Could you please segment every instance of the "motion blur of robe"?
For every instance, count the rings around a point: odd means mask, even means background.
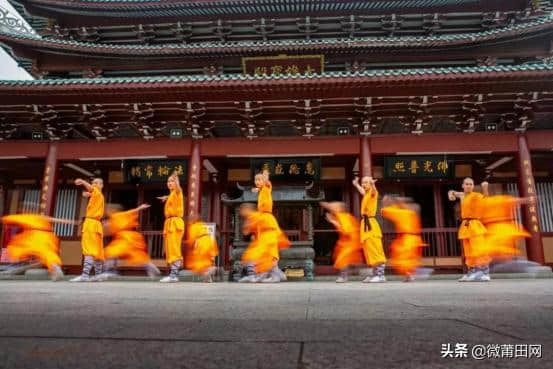
[[[398,205],[393,205],[382,208],[381,212],[383,216],[393,222],[397,236],[391,244],[392,265],[399,274],[406,275],[413,275],[416,269],[420,264],[422,252],[422,247],[426,246],[421,237],[421,224],[419,215],[414,210]]]
[[[337,223],[337,230],[339,234],[338,242],[337,240],[333,253],[334,267],[335,269],[342,270],[351,265],[360,264],[363,262],[364,258],[359,237],[359,223],[354,216],[346,212],[339,212],[333,215]]]
[[[2,222],[7,225],[16,226],[22,228],[22,231],[11,238],[7,246],[8,255],[11,260],[17,262],[36,258],[52,272],[54,266],[61,266],[61,259],[59,255],[59,240],[52,231],[52,223],[47,217],[35,214],[21,214],[19,215],[10,215],[2,217]]]
[[[206,224],[200,221],[196,221],[188,225],[187,230],[187,237],[186,241],[187,247],[186,264],[186,268],[197,274],[203,274],[207,272],[209,268],[214,266],[214,259],[218,254],[218,249],[216,240],[209,234]]]
[[[503,261],[509,261],[519,254],[516,242],[531,235],[524,230],[522,226],[516,223],[514,217],[517,205],[517,199],[511,196],[504,195],[484,197],[483,202],[482,221],[487,231],[485,236],[488,253],[492,258]]]
[[[242,262],[254,264],[256,274],[265,273],[271,270],[279,260],[279,250],[290,247],[290,242],[286,236],[279,227],[275,218],[271,213],[257,211],[248,215],[244,230],[244,234],[253,234],[254,238],[242,256]]]
[[[109,219],[109,230],[113,237],[112,241],[108,245],[105,250],[105,255],[107,259],[123,259],[128,264],[132,266],[142,266],[151,262],[149,255],[147,253],[147,246],[144,238],[142,234],[136,231],[138,224],[138,211],[134,210],[118,212],[111,215]]]

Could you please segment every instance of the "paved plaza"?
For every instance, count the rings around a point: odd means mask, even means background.
[[[481,283],[458,283],[447,279],[410,283],[393,282],[369,286],[355,281],[341,286],[331,282],[291,282],[274,285],[223,283],[182,283],[165,285],[153,282],[115,282],[76,284],[41,281],[0,281],[0,368],[239,368],[310,369],[351,368],[470,368],[474,367],[507,368],[545,368],[551,365],[553,345],[553,283],[551,279],[510,280]],[[472,352],[474,345],[497,348],[502,358],[475,359]],[[527,358],[510,351],[541,344],[542,358]]]

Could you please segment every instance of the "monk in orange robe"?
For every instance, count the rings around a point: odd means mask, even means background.
[[[189,223],[187,229],[187,236],[186,243],[188,250],[186,260],[186,268],[197,274],[202,275],[204,282],[210,283],[213,281],[212,276],[216,270],[214,262],[214,258],[219,254],[216,240],[213,236],[209,234],[206,224],[199,220],[197,215],[189,218]]]
[[[480,193],[474,192],[474,181],[467,177],[462,183],[463,192],[449,191],[448,194],[449,201],[454,201],[459,198],[461,202],[461,214],[462,222],[459,228],[458,237],[462,241],[465,260],[469,272],[458,281],[462,282],[482,281],[485,282],[490,281],[489,270],[489,264],[491,260],[486,243],[486,229],[481,220],[483,209],[483,202],[484,196]],[[484,191],[487,191],[488,185],[487,181],[481,184]]]
[[[185,227],[183,218],[184,212],[184,205],[183,194],[178,175],[175,171],[168,179],[167,186],[170,192],[169,196],[157,197],[165,203],[164,211],[165,215],[165,221],[163,230],[164,246],[167,264],[170,266],[170,275],[161,279],[160,282],[165,283],[179,282],[178,273],[182,265],[182,241],[184,234]]]
[[[136,231],[138,224],[138,215],[141,210],[151,207],[147,204],[143,204],[134,209],[123,212],[120,205],[110,204],[106,207],[109,218],[108,225],[109,232],[112,236],[112,241],[106,246],[105,250],[106,264],[105,262],[106,270],[96,278],[104,281],[118,274],[115,271],[117,260],[124,260],[129,265],[143,267],[147,270],[148,275],[153,278],[160,274],[159,269],[152,263],[147,251],[147,246],[143,235]]]
[[[246,235],[253,234],[253,239],[242,256],[242,261],[246,266],[248,272],[246,276],[238,281],[242,283],[247,282],[254,282],[275,283],[280,282],[283,278],[275,270],[275,266],[278,261],[279,255],[279,250],[287,247],[291,244],[280,229],[276,220],[272,214],[258,211],[255,211],[253,205],[245,203],[240,208],[240,214],[245,220],[242,233]],[[271,275],[267,276],[268,272]]]
[[[497,195],[495,196],[486,196],[483,200],[483,211],[481,220],[486,228],[486,244],[488,248],[489,255],[493,258],[502,262],[506,262],[510,261],[520,253],[517,247],[517,241],[531,236],[523,229],[522,225],[515,223],[515,214],[517,206],[528,201],[527,199],[520,199],[506,195]]]
[[[348,278],[347,270],[352,265],[361,264],[363,260],[363,252],[359,238],[359,224],[356,218],[352,215],[346,212],[344,204],[340,202],[321,202],[320,206],[327,211],[326,218],[330,223],[334,225],[340,237],[337,242],[333,253],[334,267],[340,271],[340,275],[336,282],[341,283],[347,282]]]
[[[383,199],[383,207],[381,210],[382,216],[393,222],[397,236],[392,243],[390,247],[391,249],[392,265],[398,273],[405,276],[405,281],[408,282],[414,280],[415,271],[421,265],[422,247],[426,246],[421,237],[421,225],[418,205],[413,203],[411,199],[386,196]]]
[[[261,173],[256,175],[254,180],[255,184],[254,189],[253,187],[251,192],[258,193],[257,211],[261,212],[270,213],[272,214],[273,207],[272,190],[272,184],[269,179],[269,173],[266,169]]]
[[[11,238],[7,246],[8,257],[15,262],[26,261],[35,258],[48,268],[52,280],[56,281],[63,278],[63,273],[61,269],[61,259],[59,255],[59,240],[52,230],[52,223],[74,224],[75,222],[68,220],[53,218],[36,214],[20,214],[16,215],[10,215],[2,217],[2,222],[6,225],[21,227],[23,230]]]
[[[385,270],[386,258],[383,247],[381,229],[376,219],[377,206],[378,200],[378,192],[375,185],[376,181],[372,177],[364,176],[360,186],[358,176],[353,181],[353,185],[363,197],[361,204],[361,212],[360,241],[362,246],[366,264],[371,268],[371,272],[368,277],[363,280],[364,283],[371,283],[386,282],[384,274]]]
[[[103,180],[99,178],[94,178],[91,184],[82,179],[76,179],[74,183],[78,186],[82,186],[86,189],[82,196],[90,198],[86,210],[86,215],[82,229],[82,237],[81,242],[84,259],[82,274],[79,276],[70,280],[70,282],[85,282],[90,281],[90,271],[94,265],[95,275],[100,275],[103,270],[104,255],[103,234],[103,227],[101,220],[104,214],[104,197],[102,193],[103,185]]]

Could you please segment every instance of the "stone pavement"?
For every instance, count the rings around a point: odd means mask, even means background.
[[[553,367],[553,279],[504,279],[485,283],[459,283],[449,280],[434,280],[411,283],[391,282],[385,284],[369,285],[353,282],[341,285],[330,282],[300,282],[275,284],[191,283],[163,284],[152,282],[116,282],[73,284],[67,282],[29,281],[0,281],[0,368],[156,368],[264,368],[284,369],[373,368],[545,368]],[[542,344],[542,358],[511,358],[476,360],[471,357],[472,346],[477,344],[498,346],[508,357],[511,345]],[[468,358],[441,358],[442,344],[450,344],[453,351],[456,343],[467,344]],[[460,345],[455,353],[464,355]]]

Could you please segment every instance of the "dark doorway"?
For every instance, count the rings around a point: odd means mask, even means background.
[[[442,186],[441,191],[442,201],[444,205],[444,223],[445,227],[451,228],[455,228],[459,226],[460,210],[460,205],[459,201],[452,202],[448,200],[448,191],[456,187],[452,186],[450,187]]]
[[[164,212],[164,203],[160,201],[157,197],[168,195],[169,191],[166,189],[159,188],[161,189],[144,189],[144,203],[150,204],[151,207],[145,210],[142,216],[142,229],[146,231],[159,231],[163,229],[164,219],[165,221]]]
[[[432,228],[436,226],[436,221],[435,216],[433,186],[421,184],[422,185],[406,185],[404,189],[405,196],[413,198],[415,202],[419,204],[421,209],[421,213],[420,213],[422,225],[423,228]]]
[[[122,206],[124,210],[129,210],[137,207],[138,203],[138,189],[116,189],[110,191],[110,203],[118,204]]]

